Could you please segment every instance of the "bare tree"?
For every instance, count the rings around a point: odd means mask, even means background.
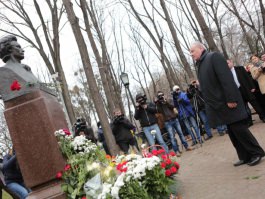
[[[111,129],[109,124],[108,119],[99,91],[92,67],[86,44],[80,28],[78,18],[77,18],[73,9],[73,5],[70,0],[63,0],[63,3],[66,9],[66,12],[72,28],[78,47],[81,56],[85,74],[88,81],[88,82],[90,93],[93,93],[92,98],[100,120],[102,125],[103,130],[106,141],[112,155],[116,155],[120,152],[115,142],[115,140],[113,134],[111,133]]]
[[[220,51],[215,43],[213,36],[209,28],[206,23],[202,14],[199,9],[198,4],[197,6],[196,0],[189,0],[189,3],[194,14],[200,26],[202,33],[203,31],[204,39],[206,40],[210,50],[215,51]]]
[[[0,4],[5,7],[8,11],[12,13],[22,21],[20,22],[16,22],[14,21],[4,13],[0,13],[0,20],[4,23],[13,28],[16,31],[9,31],[6,29],[0,28],[1,31],[11,34],[15,35],[23,39],[27,42],[38,51],[46,65],[51,75],[58,72],[62,93],[63,98],[65,103],[68,115],[71,123],[74,123],[75,117],[69,93],[68,87],[62,65],[61,61],[60,50],[60,40],[59,36],[60,28],[60,24],[64,10],[63,6],[59,4],[57,0],[49,1],[51,0],[46,0],[51,16],[51,22],[45,21],[44,16],[38,3],[36,0],[33,1],[35,9],[39,18],[40,24],[35,26],[27,11],[23,0],[9,0],[11,1],[0,0]],[[29,29],[32,33],[34,37],[35,43],[30,35],[26,34],[25,28]],[[44,35],[45,41],[46,42],[42,42],[40,35]],[[44,45],[48,45],[49,55],[46,51]],[[40,28],[42,29],[42,33],[40,33]],[[50,26],[52,26],[52,30],[50,30]],[[51,56],[52,60],[48,57]]]

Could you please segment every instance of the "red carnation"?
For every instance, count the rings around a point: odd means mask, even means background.
[[[154,155],[150,153],[148,153],[147,156],[147,158],[153,157]]]
[[[71,135],[71,132],[69,130],[65,129],[63,129],[63,130],[66,136],[67,135]]]
[[[180,168],[180,166],[178,162],[174,162],[175,167],[178,169]]]
[[[158,155],[158,151],[156,150],[152,150],[152,154],[156,156]]]
[[[177,168],[173,166],[173,167],[170,168],[171,173],[173,174],[177,172]]]
[[[86,196],[83,196],[82,199],[86,199]]]
[[[168,168],[165,172],[165,174],[168,178],[171,174],[171,172]]]
[[[166,151],[164,149],[160,149],[156,152],[158,152],[158,155],[164,153]]]
[[[169,158],[165,160],[165,163],[168,165],[172,163],[171,158],[170,160]]]
[[[172,151],[168,154],[171,156],[176,156],[175,152]]]
[[[61,171],[57,173],[56,176],[57,179],[61,179],[63,174]]]
[[[162,168],[165,168],[166,167],[166,163],[164,162],[162,162],[161,165]]]
[[[64,171],[67,171],[71,169],[71,165],[67,164],[66,166],[65,164]]]
[[[162,155],[161,158],[165,160],[167,159],[167,155]]]
[[[21,86],[17,80],[13,81],[13,82],[10,87],[11,90],[13,91],[17,90],[17,91],[21,89]]]

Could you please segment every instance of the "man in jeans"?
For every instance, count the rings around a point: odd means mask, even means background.
[[[180,124],[177,118],[177,116],[173,109],[174,109],[174,105],[170,104],[166,99],[163,92],[162,91],[158,91],[157,96],[156,105],[158,112],[162,114],[165,120],[165,127],[168,133],[169,134],[173,149],[177,155],[178,156],[180,156],[180,152],[175,138],[175,131],[177,132],[183,145],[186,149],[188,151],[192,150],[188,145],[188,144],[185,139],[181,129]]]
[[[179,86],[175,85],[173,88],[173,96],[174,106],[178,109],[180,121],[181,119],[184,123],[192,138],[193,144],[192,142],[192,146],[196,145],[198,142],[201,143],[202,143],[202,141],[199,128],[194,117],[195,114],[194,114],[190,101],[187,96],[187,94],[181,91],[180,90]],[[196,134],[196,138],[192,131],[190,125],[194,128]],[[197,136],[197,141],[196,139]]]
[[[142,94],[137,94],[136,97],[136,107],[135,114],[134,116],[136,120],[139,120],[144,132],[150,146],[153,146],[155,143],[155,138],[156,138],[158,142],[165,150],[168,154],[168,148],[162,137],[161,132],[157,123],[157,119],[155,115],[157,112],[155,105],[150,103],[148,105],[146,101],[146,96]]]

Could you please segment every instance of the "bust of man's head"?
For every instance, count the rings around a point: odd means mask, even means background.
[[[0,57],[5,63],[9,60],[11,59],[14,61],[20,62],[23,58],[24,60],[24,51],[19,44],[16,37],[12,35],[7,35],[9,36],[2,37],[0,40]]]

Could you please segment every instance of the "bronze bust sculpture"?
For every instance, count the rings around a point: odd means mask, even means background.
[[[0,94],[3,100],[7,101],[12,99],[26,94],[38,89],[44,90],[49,93],[55,95],[49,89],[45,88],[33,74],[30,67],[21,63],[21,60],[24,59],[24,51],[19,44],[16,37],[12,35],[8,35],[0,39],[0,57],[5,63],[4,67],[0,67]],[[20,90],[13,91],[9,88],[15,80],[22,86]]]

